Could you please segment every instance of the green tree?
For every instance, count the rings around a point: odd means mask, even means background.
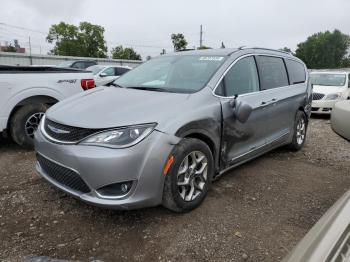
[[[51,26],[46,40],[50,43],[54,43],[55,44],[54,48],[50,51],[51,54],[58,55],[74,56],[91,57],[100,57],[104,58],[107,57],[107,49],[106,42],[104,38],[104,28],[98,25],[94,25],[90,23],[86,22],[81,22],[78,26],[72,25],[62,22]]]
[[[334,30],[333,32],[328,31],[324,32],[320,32],[308,37],[306,41],[299,44],[296,52],[296,56],[304,61],[309,68],[317,69],[332,68],[338,68],[342,67],[348,63],[350,58],[348,55],[348,51],[350,44],[350,37],[342,33],[338,30]]]
[[[180,51],[186,49],[188,43],[187,42],[183,34],[179,33],[175,34],[173,34],[172,33],[171,38],[174,48],[175,51]]]
[[[10,44],[10,45],[6,47],[7,48],[2,51],[6,52],[17,52],[17,51],[16,47],[15,47]]]
[[[120,45],[112,49],[111,54],[112,52],[112,58],[115,59],[119,59],[136,60],[141,60],[141,55],[137,54],[134,50],[133,48],[124,48],[124,47]]]
[[[211,47],[205,46],[203,45],[197,48],[199,50],[209,49],[213,49]]]
[[[287,47],[283,47],[285,48],[281,48],[278,50],[285,52],[291,53],[292,54],[293,53],[291,49]]]

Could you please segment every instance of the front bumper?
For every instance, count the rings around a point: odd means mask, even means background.
[[[331,114],[332,110],[334,106],[334,104],[339,100],[313,100],[312,102],[311,113],[316,114]]]
[[[59,182],[53,178],[52,174],[47,174],[41,166],[39,162],[36,163],[36,169],[38,173],[54,186],[88,203],[99,206],[114,209],[133,209],[161,205],[164,181],[164,176],[162,172],[165,163],[169,155],[175,144],[179,143],[179,138],[154,130],[150,135],[141,142],[133,147],[121,149],[114,149],[96,146],[56,144],[46,139],[40,131],[37,131],[35,135],[35,149],[38,154],[62,167],[72,170],[84,181],[89,188],[91,192],[85,193],[74,190],[66,184]],[[132,188],[125,196],[117,199],[106,198],[98,194],[97,189],[110,184],[124,182],[126,181],[134,181]]]

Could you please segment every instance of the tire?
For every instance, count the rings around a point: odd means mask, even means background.
[[[288,148],[292,151],[298,151],[304,146],[306,138],[307,128],[308,121],[307,120],[305,113],[301,111],[297,111],[295,118],[294,129],[292,143],[288,145]]]
[[[214,172],[214,160],[210,149],[207,144],[198,139],[191,139],[183,139],[174,149],[170,156],[174,156],[174,161],[166,175],[163,193],[163,200],[162,202],[163,206],[175,212],[184,212],[189,211],[199,206],[206,196],[211,185]],[[186,183],[187,180],[188,185],[178,185],[178,183]],[[186,162],[188,167],[186,172],[179,172],[186,170]],[[198,162],[198,163],[194,164],[194,157]],[[202,175],[198,174],[203,170]],[[192,196],[191,198],[191,191],[193,187]]]
[[[12,139],[19,145],[31,149],[34,147],[34,132],[38,125],[41,118],[48,108],[48,105],[44,104],[29,104],[25,105],[18,109],[12,117],[10,123],[10,132]]]

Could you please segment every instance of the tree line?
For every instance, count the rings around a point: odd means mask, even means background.
[[[54,48],[49,53],[55,55],[90,57],[104,58],[108,57],[108,50],[104,35],[105,29],[101,26],[92,24],[88,22],[81,22],[78,26],[60,22],[59,24],[55,24],[50,27],[46,40],[50,43],[54,44]],[[328,68],[333,68],[350,67],[350,36],[343,33],[338,30],[334,30],[333,32],[327,31],[314,34],[310,36],[303,42],[298,44],[294,55],[304,61],[309,68],[317,69]],[[111,55],[113,59],[119,59],[140,60],[143,58],[131,47],[124,47],[122,45],[111,48]],[[186,50],[188,43],[183,33],[171,34],[171,40],[174,47],[174,51],[181,51]],[[280,50],[292,53],[290,48],[285,47]],[[202,46],[197,49],[207,49],[212,48],[207,46]],[[160,54],[166,54],[165,48],[163,49]],[[225,48],[223,41],[220,48]],[[147,60],[151,58],[148,55]]]

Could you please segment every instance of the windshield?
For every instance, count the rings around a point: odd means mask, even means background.
[[[89,67],[85,70],[90,71],[91,71],[93,75],[95,75],[99,73],[99,72],[105,68],[106,67],[96,65],[94,66]]]
[[[59,67],[63,67],[61,68],[70,67],[71,66],[73,62],[71,61],[64,61],[66,62],[62,62],[56,66]]]
[[[115,81],[114,84],[122,87],[131,88],[139,88],[144,90],[163,91],[181,93],[193,93],[203,88],[223,62],[225,59],[221,56],[210,56],[188,55],[180,55],[178,56],[167,56],[155,58],[135,68]]]
[[[311,84],[317,85],[328,86],[344,86],[346,81],[346,75],[344,74],[310,74],[310,80]]]

